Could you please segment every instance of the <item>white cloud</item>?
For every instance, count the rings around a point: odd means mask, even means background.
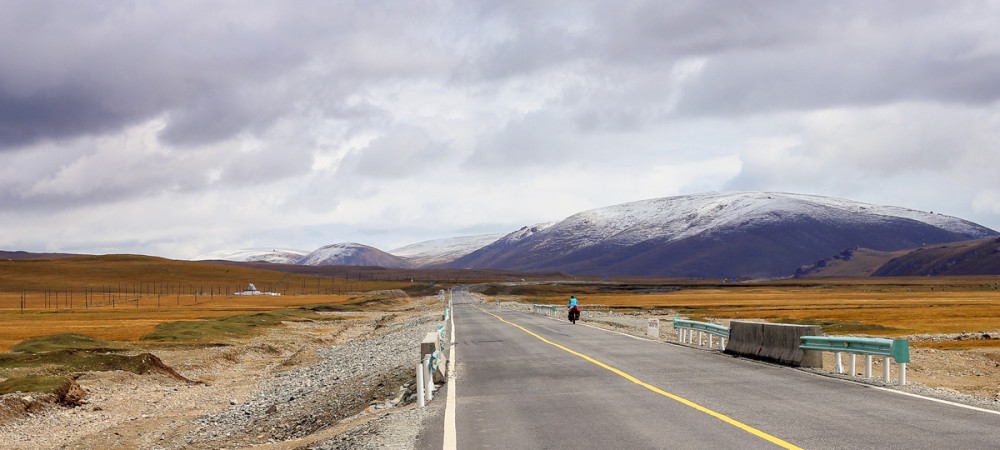
[[[577,2],[427,2],[333,3],[322,1],[206,4],[185,1],[103,5],[57,2],[12,2],[0,18],[0,249],[142,252],[181,257],[224,248],[258,246],[311,248],[350,239],[388,248],[421,239],[474,232],[498,232],[607,205],[646,198],[718,189],[781,190],[829,195],[955,214],[997,228],[1000,154],[1000,41],[994,3],[825,3]]]

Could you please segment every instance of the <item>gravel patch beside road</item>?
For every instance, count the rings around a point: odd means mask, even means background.
[[[443,323],[443,306],[434,299],[414,300],[405,310],[343,315],[344,321],[288,323],[230,347],[156,351],[162,360],[196,383],[184,383],[165,376],[143,376],[122,372],[84,373],[78,381],[90,395],[83,406],[76,408],[53,407],[0,425],[0,440],[5,448],[242,448],[256,446],[267,448],[412,448],[423,423],[444,401],[431,402],[431,408],[414,408],[413,381],[421,338]]]

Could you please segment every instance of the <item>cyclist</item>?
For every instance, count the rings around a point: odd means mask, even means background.
[[[570,322],[575,324],[576,321],[579,320],[580,314],[580,309],[578,305],[578,301],[575,296],[571,296],[568,307],[569,311],[569,318]]]

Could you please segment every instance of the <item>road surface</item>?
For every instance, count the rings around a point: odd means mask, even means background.
[[[454,441],[459,449],[482,448],[577,448],[582,449],[633,448],[808,448],[1000,448],[1000,415],[905,395],[865,385],[672,344],[641,339],[528,313],[506,310],[480,303],[459,288],[453,295],[457,369],[453,393]],[[439,449],[446,440],[444,413],[430,422],[417,444],[418,448]],[[447,389],[437,392],[434,401],[444,401]]]

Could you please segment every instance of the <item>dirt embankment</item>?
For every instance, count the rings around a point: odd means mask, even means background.
[[[226,346],[177,346],[151,351],[166,369],[141,374],[124,371],[84,371],[72,375],[73,382],[86,394],[72,406],[60,405],[51,394],[10,394],[0,397],[0,442],[15,448],[207,448],[246,447],[265,444],[280,448],[300,448],[335,441],[351,447],[350,430],[389,415],[412,415],[412,402],[406,385],[418,358],[419,338],[442,323],[437,299],[423,299],[392,306],[390,311],[329,312],[339,320],[287,322]],[[11,375],[0,370],[0,381]]]

